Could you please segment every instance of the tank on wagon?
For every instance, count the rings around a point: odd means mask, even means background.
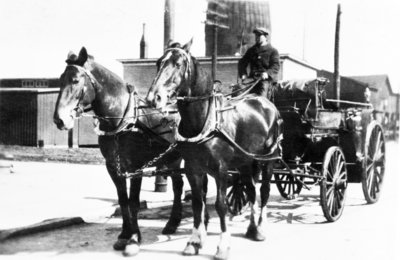
[[[385,142],[382,126],[372,118],[374,112],[372,104],[339,100],[327,99],[325,90],[328,80],[324,78],[310,80],[299,80],[280,83],[275,89],[272,100],[280,112],[283,122],[281,126],[284,137],[280,143],[280,155],[274,166],[274,182],[282,196],[287,199],[294,199],[299,195],[302,189],[310,189],[314,186],[320,186],[320,202],[325,217],[330,223],[339,219],[343,211],[348,183],[361,183],[365,198],[368,203],[374,203],[378,201],[385,172]],[[240,178],[236,178],[227,196],[228,208],[232,214],[240,214],[243,210],[246,200],[245,188],[240,184]]]

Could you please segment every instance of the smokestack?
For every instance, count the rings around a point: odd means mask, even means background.
[[[175,14],[175,1],[173,0],[165,0],[164,20],[164,49],[166,49],[169,42],[169,41],[174,39],[174,32],[175,24],[174,20]]]
[[[140,58],[143,59],[148,58],[148,46],[147,41],[145,35],[145,28],[146,24],[144,22],[143,24],[143,28],[142,37],[140,43]]]

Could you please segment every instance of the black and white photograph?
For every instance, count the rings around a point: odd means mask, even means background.
[[[399,175],[400,77],[400,2],[393,0],[21,0],[0,0],[0,258],[7,260],[56,259],[165,259],[262,260],[266,259],[335,260],[394,260],[400,258],[400,179]]]

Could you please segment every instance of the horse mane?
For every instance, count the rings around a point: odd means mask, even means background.
[[[91,73],[100,77],[104,80],[101,85],[106,86],[110,89],[114,89],[127,88],[129,92],[134,92],[135,90],[133,85],[129,84],[128,84],[119,76],[115,73],[94,60],[88,60],[86,64]]]
[[[191,84],[194,85],[200,85],[202,84],[201,80],[207,81],[203,83],[207,86],[206,87],[207,94],[209,94],[212,92],[213,88],[210,75],[201,67],[198,61],[195,57],[190,54],[189,54],[191,58],[191,62],[193,63],[193,71],[196,73],[192,73],[191,77]]]
[[[93,69],[95,66],[97,69],[103,73],[105,73],[115,79],[119,81],[124,82],[124,80],[118,75],[112,71],[105,67],[99,63],[93,60],[92,59],[90,63]]]

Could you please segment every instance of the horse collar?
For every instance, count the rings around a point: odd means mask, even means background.
[[[188,138],[184,137],[179,133],[179,129],[176,127],[175,134],[175,140],[178,142],[182,142],[195,143],[200,144],[205,142],[212,138],[218,130],[220,123],[221,118],[218,114],[219,108],[221,104],[221,96],[217,95],[213,95],[209,96],[210,102],[208,109],[205,123],[201,132],[197,135],[193,137]]]

